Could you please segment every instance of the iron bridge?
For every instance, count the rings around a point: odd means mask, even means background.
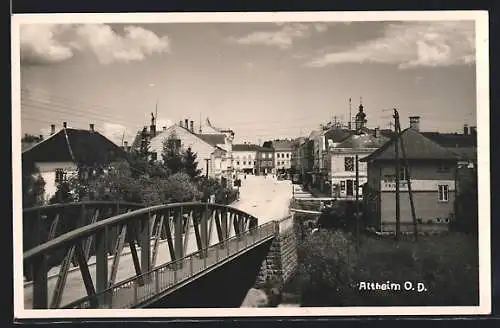
[[[259,226],[257,218],[230,206],[196,202],[159,205],[145,208],[142,204],[93,201],[30,208],[23,211],[23,231],[25,290],[25,306],[35,309],[78,308],[131,308],[144,307],[163,297],[182,285],[212,269],[273,238],[279,229],[279,221],[272,221]],[[69,275],[79,270],[86,294],[65,301],[63,296]],[[134,273],[128,278],[117,282],[120,260],[124,258],[126,247],[132,259]],[[163,250],[162,260],[158,258]],[[31,304],[26,304],[31,299]]]

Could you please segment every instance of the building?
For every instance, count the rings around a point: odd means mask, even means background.
[[[312,184],[312,174],[314,159],[314,141],[308,138],[302,138],[296,148],[296,153],[295,157],[296,165],[296,171],[300,176],[300,180],[303,185],[308,185]]]
[[[361,199],[363,191],[362,187],[367,181],[367,170],[366,163],[359,161],[361,158],[365,157],[386,143],[389,139],[381,134],[377,128],[374,132],[361,130],[343,140],[342,142],[330,144],[328,154],[326,166],[328,168],[328,177],[330,184],[332,197],[341,200],[354,200],[356,196],[356,156],[358,156],[358,175],[359,183],[358,191],[359,199]]]
[[[47,200],[55,194],[58,184],[67,180],[70,175],[78,173],[82,174],[91,175],[97,170],[103,169],[107,164],[111,164],[117,160],[126,158],[126,153],[121,148],[101,134],[94,130],[94,124],[90,124],[89,130],[68,128],[66,122],[63,122],[63,128],[56,132],[55,125],[51,125],[51,135],[45,139],[27,149],[22,152],[22,160],[23,166],[27,167],[33,165],[37,168],[45,182],[45,199]]]
[[[291,169],[292,165],[293,141],[288,139],[277,139],[272,142],[272,146],[274,149],[274,167],[277,172],[283,172],[281,173],[287,172]]]
[[[439,145],[418,131],[418,126],[413,125],[401,132],[401,137],[410,169],[404,169],[402,160],[398,174],[400,181],[400,213],[401,231],[412,230],[412,219],[408,188],[406,177],[410,178],[412,191],[419,230],[447,230],[450,219],[454,212],[454,204],[456,189],[457,155],[448,149]],[[395,231],[396,216],[395,185],[396,170],[395,157],[395,139],[392,139],[381,147],[360,161],[367,163],[367,184],[365,190],[365,216],[369,225],[378,231]],[[402,158],[402,148],[399,152],[401,160]]]
[[[274,150],[273,148],[263,147],[259,147],[258,150],[257,155],[257,159],[256,174],[259,175],[263,175],[272,174],[274,170]]]
[[[186,149],[190,148],[197,155],[198,165],[202,175],[206,175],[220,180],[224,179],[231,183],[233,174],[231,154],[232,154],[232,141],[235,133],[231,131],[221,132],[212,129],[211,133],[196,133],[194,126],[194,121],[186,119],[177,125],[173,125],[169,127],[163,127],[161,131],[156,131],[155,120],[153,116],[149,132],[146,127],[138,134],[132,146],[136,149],[140,149],[148,146],[150,155],[153,160],[161,161],[161,155],[163,151],[163,143],[168,140],[173,143],[180,149]]]
[[[233,165],[236,171],[237,172],[241,172],[245,174],[255,174],[257,166],[257,157],[259,149],[258,145],[243,143],[245,144],[235,144],[232,146],[233,156]]]

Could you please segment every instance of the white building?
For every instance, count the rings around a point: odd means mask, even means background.
[[[22,156],[23,166],[27,167],[32,164],[37,168],[45,183],[45,193],[44,198],[46,202],[56,193],[58,183],[65,181],[71,175],[77,173],[78,167],[91,167],[95,168],[97,164],[111,163],[116,159],[125,158],[126,154],[121,148],[104,136],[94,130],[94,125],[90,124],[89,130],[67,128],[66,122],[63,122],[63,128],[56,132],[55,125],[51,125],[51,135],[44,140],[35,144],[22,152]]]
[[[256,170],[257,162],[257,157],[259,146],[252,144],[234,144],[232,148],[233,154],[233,166],[237,172],[241,172],[247,174],[255,174]]]
[[[369,133],[361,131],[347,138],[343,141],[339,143],[331,143],[329,147],[329,151],[326,164],[329,167],[328,178],[331,184],[332,196],[340,199],[351,200],[355,199],[356,193],[356,155],[358,155],[359,199],[362,199],[362,185],[367,182],[367,168],[366,163],[359,161],[363,157],[367,156],[387,142],[388,138],[379,134],[379,130],[376,128],[374,133]]]
[[[276,171],[284,170],[288,170],[292,167],[292,162],[293,144],[291,140],[274,140],[272,143],[274,151],[274,167]]]

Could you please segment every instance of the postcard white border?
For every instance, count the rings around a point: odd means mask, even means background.
[[[126,317],[147,318],[239,317],[286,316],[294,317],[303,316],[349,316],[392,315],[472,315],[489,314],[491,309],[490,207],[489,124],[489,56],[488,11],[430,11],[408,12],[403,11],[381,12],[353,12],[280,12],[258,13],[254,12],[210,13],[131,13],[109,14],[21,14],[12,16],[12,127],[13,183],[13,200],[14,271],[14,318],[19,319],[78,318],[122,318]],[[21,162],[21,131],[20,108],[20,67],[19,26],[23,24],[44,23],[59,24],[68,23],[187,23],[232,22],[286,22],[357,21],[383,21],[475,20],[476,51],[477,110],[478,156],[479,227],[480,306],[474,307],[374,307],[270,308],[190,309],[144,309],[82,310],[24,310],[24,302],[22,266],[22,218]]]

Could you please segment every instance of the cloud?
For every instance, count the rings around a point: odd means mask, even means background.
[[[311,60],[305,65],[312,67],[323,67],[329,65],[348,63],[364,63],[368,62],[390,64],[398,64],[401,69],[425,66],[444,66],[473,63],[475,59],[474,21],[445,21],[443,22],[407,22],[395,23],[388,25],[382,37],[358,44],[351,48],[346,50],[326,53]]]
[[[116,144],[120,146],[122,145],[122,137],[124,141],[128,140],[132,137],[136,135],[129,132],[126,127],[120,124],[112,123],[104,123],[102,129],[102,134],[107,138]],[[130,140],[129,143],[132,141],[134,140]]]
[[[269,46],[274,46],[283,49],[287,49],[292,47],[294,40],[311,36],[313,31],[318,32],[323,32],[327,30],[327,25],[322,23],[290,23],[278,22],[274,24],[280,28],[269,31],[257,31],[238,38],[230,38],[230,41],[238,44],[247,45],[253,45],[257,44]]]
[[[88,51],[94,53],[100,63],[105,64],[117,62],[142,61],[148,56],[158,53],[165,53],[170,51],[170,40],[167,35],[161,37],[149,30],[136,26],[126,26],[121,34],[113,30],[111,26],[104,24],[86,24],[82,25],[64,24],[40,24],[35,25],[21,25],[20,41],[22,62],[32,64],[48,64],[61,62],[73,57],[77,52]]]
[[[20,45],[21,61],[33,64],[47,64],[54,63],[66,60],[74,56],[72,47],[64,44],[57,40],[57,37],[63,32],[64,27],[60,25],[48,24],[41,24],[39,25],[22,25],[20,31]]]

